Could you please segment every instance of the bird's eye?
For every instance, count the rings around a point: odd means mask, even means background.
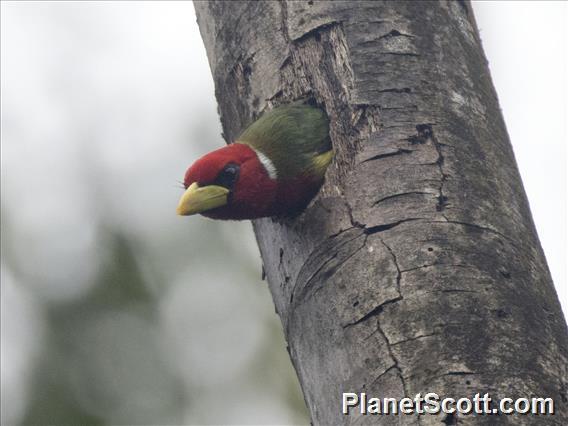
[[[227,164],[221,171],[218,175],[215,181],[216,185],[222,186],[228,189],[232,189],[238,177],[239,171],[239,166],[235,164]]]

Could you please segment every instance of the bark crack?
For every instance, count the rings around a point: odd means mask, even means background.
[[[432,129],[431,125],[427,125],[430,131],[431,137],[432,142],[437,152],[438,156],[436,163],[438,167],[441,178],[440,179],[439,192],[437,208],[437,211],[443,211],[448,204],[448,198],[444,194],[444,184],[448,176],[444,171],[443,167],[445,159],[443,155],[441,147],[436,138]]]
[[[370,383],[370,387],[371,387],[377,382],[385,375],[394,369],[397,369],[397,364],[393,364],[380,374]]]
[[[394,29],[389,32],[380,36],[377,38],[360,42],[361,47],[362,46],[375,46],[378,40],[390,39],[396,37],[403,37],[412,38],[416,37],[410,34],[403,33],[395,29]],[[397,54],[397,52],[387,52],[390,53]]]
[[[409,338],[405,339],[395,342],[391,343],[391,346],[395,346],[400,344],[416,340],[427,337],[430,337],[440,335],[440,333],[431,333],[429,334],[423,334],[419,335]]]
[[[352,322],[346,324],[342,326],[344,330],[345,329],[359,324],[379,315],[379,314],[383,312],[385,306],[395,303],[403,299],[403,296],[397,296],[396,298],[390,299],[382,303],[375,307],[370,311],[362,316],[362,317]]]
[[[398,296],[392,299],[390,299],[382,303],[375,307],[360,318],[354,321],[343,326],[344,329],[358,324],[366,321],[371,318],[379,315],[383,311],[385,306],[389,304],[395,303],[403,299],[403,297],[400,290],[401,272],[396,256],[392,249],[379,237],[380,241],[390,254],[393,260],[393,262],[397,270],[396,285]]]
[[[395,254],[391,248],[385,243],[383,239],[379,237],[380,241],[390,254],[393,260],[395,266],[397,270],[396,285],[397,291],[399,295],[400,299],[402,299],[402,295],[400,285],[402,275],[401,270],[398,263],[397,258]]]
[[[344,259],[340,261],[340,263],[336,265],[333,269],[333,274],[337,273],[338,270],[342,268],[344,264],[348,261],[360,251],[365,247],[367,240],[368,236],[366,234],[365,236],[362,245],[356,249],[348,256]],[[313,294],[315,294],[324,286],[320,286],[314,290]],[[333,259],[337,258],[337,252],[333,257]]]
[[[361,161],[361,163],[363,163],[376,160],[405,154],[409,154],[413,152],[413,150],[406,149],[402,148],[399,148],[399,149],[393,152],[386,153],[382,154],[378,154],[366,159]]]
[[[326,266],[335,259],[337,258],[340,248],[352,241],[360,237],[365,234],[358,233],[356,236],[346,239],[330,249],[333,250],[333,254],[320,264],[318,268],[307,278],[304,283],[296,281],[296,284],[290,295],[290,304],[293,302],[297,295],[299,296],[307,292],[311,283]],[[341,261],[334,269],[334,273],[348,260],[365,246],[367,238],[366,234],[362,245],[355,250],[346,258]],[[297,276],[300,277],[304,269],[311,259],[309,257],[304,263]],[[311,253],[317,255],[317,254],[326,243],[323,243]],[[339,235],[348,230],[336,234]],[[327,240],[332,239],[336,237],[332,237]]]
[[[348,215],[351,223],[353,227],[359,228],[365,230],[365,225],[358,222],[354,219],[353,215],[352,208],[348,201],[345,198],[345,202],[347,209]]]
[[[407,387],[406,381],[405,381],[402,369],[400,366],[398,358],[395,355],[392,349],[392,346],[389,340],[381,326],[380,322],[381,321],[377,320],[377,329],[383,338],[386,344],[389,355],[394,363],[394,367],[397,371],[399,378],[400,378],[405,398],[408,397],[409,393]]]
[[[454,371],[444,374],[447,376],[461,376],[470,375],[474,375],[478,374],[476,372],[468,371]]]
[[[290,38],[288,24],[288,13],[287,2],[286,0],[282,0],[280,1],[281,5],[282,27],[282,32],[284,36],[284,38],[289,45],[290,42]]]
[[[408,140],[411,145],[424,144],[431,142],[438,155],[437,159],[433,164],[437,165],[440,175],[440,179],[438,189],[438,194],[436,208],[437,212],[442,212],[448,204],[448,198],[444,194],[444,184],[448,176],[444,171],[443,167],[445,159],[441,149],[441,145],[437,140],[432,127],[432,124],[427,123],[425,124],[420,124],[416,125],[417,134],[409,137]]]
[[[407,52],[403,52],[385,51],[379,51],[381,52],[376,52],[383,55],[404,56],[413,57],[420,57],[421,55],[417,53]]]
[[[369,235],[385,231],[393,228],[403,223],[413,221],[423,220],[426,218],[407,218],[409,219],[404,219],[399,221],[387,224],[378,225],[370,227],[364,227],[365,233]]]
[[[387,200],[405,196],[410,195],[433,195],[432,193],[420,191],[412,191],[410,192],[400,193],[388,196],[381,198],[373,203],[373,206],[375,206],[382,202]]]
[[[458,263],[450,263],[437,262],[430,264],[426,264],[406,269],[400,271],[403,273],[410,272],[415,270],[428,268],[436,266],[447,266],[456,267],[471,268],[476,269],[476,268],[470,265]]]
[[[394,88],[384,89],[377,91],[380,93],[411,93],[411,88],[407,87],[403,87],[405,88]]]

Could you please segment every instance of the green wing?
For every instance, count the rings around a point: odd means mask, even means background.
[[[322,177],[332,158],[331,143],[329,135],[329,123],[326,114],[320,109],[306,105],[298,104],[293,104],[280,107],[266,113],[246,129],[238,139],[238,142],[248,144],[268,157],[274,164],[278,172],[279,178],[292,178],[303,175],[318,177]]]

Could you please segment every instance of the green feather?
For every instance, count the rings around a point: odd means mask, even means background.
[[[276,108],[264,114],[244,131],[236,142],[247,144],[259,151],[272,161],[277,171],[279,179],[289,179],[302,176],[311,177],[318,179],[323,178],[326,169],[333,157],[333,153],[329,133],[329,123],[326,115],[321,109],[296,103]]]

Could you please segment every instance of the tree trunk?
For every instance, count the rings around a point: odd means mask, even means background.
[[[270,289],[284,328],[290,352],[314,424],[456,424],[456,415],[388,416],[361,415],[358,408],[347,416],[342,414],[342,392],[364,392],[369,396],[399,398],[429,392],[456,398],[489,393],[494,400],[505,397],[553,397],[556,416],[459,416],[463,424],[568,424],[567,389],[567,329],[532,219],[469,4],[465,2],[195,2],[198,20],[214,78],[225,139],[231,141],[264,110],[299,99],[310,98],[328,112],[336,158],[327,173],[326,182],[315,201],[299,217],[255,220],[254,227]]]

